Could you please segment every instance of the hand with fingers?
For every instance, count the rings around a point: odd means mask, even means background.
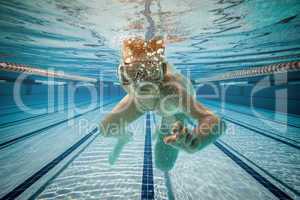
[[[164,137],[164,143],[172,146],[181,149],[189,153],[195,153],[214,141],[223,133],[226,128],[225,123],[217,118],[213,118],[209,117],[209,118],[204,119],[199,122],[198,126],[191,131],[186,127],[179,121],[175,122],[172,127],[172,133]]]

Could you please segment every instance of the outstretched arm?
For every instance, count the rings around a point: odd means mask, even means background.
[[[118,140],[113,150],[109,155],[108,161],[112,165],[116,162],[124,146],[130,139],[132,135],[128,132],[126,130],[128,124],[132,122],[142,115],[143,113],[138,111],[136,107],[134,102],[134,98],[129,95],[126,95],[113,109],[100,123],[100,130],[102,135],[106,137],[114,137],[118,138]]]
[[[117,137],[121,136],[125,134],[125,130],[129,123],[133,122],[135,120],[143,114],[143,113],[138,110],[136,106],[134,101],[134,97],[130,96],[131,95],[126,95],[113,109],[100,123],[100,127],[101,133],[105,136],[109,137],[114,136],[112,137]]]
[[[175,123],[172,128],[172,135],[166,136],[164,139],[165,143],[166,143],[191,153],[195,152],[203,148],[217,139],[225,130],[225,125],[213,112],[206,108],[199,102],[197,100],[194,96],[189,95],[184,88],[178,88],[179,93],[182,97],[182,102],[181,106],[182,111],[193,118],[197,120],[197,124],[195,128],[190,132],[188,130],[184,125],[179,122]]]

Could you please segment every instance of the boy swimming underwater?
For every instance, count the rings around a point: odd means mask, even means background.
[[[155,146],[155,161],[156,167],[164,171],[170,170],[174,165],[178,155],[179,150],[183,150],[189,153],[193,153],[198,151],[217,139],[223,133],[226,125],[212,112],[203,106],[196,100],[192,86],[182,75],[174,71],[169,63],[164,59],[165,46],[163,38],[157,37],[147,41],[140,38],[131,38],[123,41],[122,55],[123,59],[118,69],[118,74],[120,82],[127,94],[100,123],[101,133],[106,137],[118,137],[118,143],[113,153],[110,157],[110,163],[114,163],[123,146],[132,135],[126,129],[128,124],[142,116],[145,112],[154,111],[162,117],[161,124],[157,131],[157,140]],[[188,130],[187,123],[191,118],[195,120],[197,124],[192,130]]]

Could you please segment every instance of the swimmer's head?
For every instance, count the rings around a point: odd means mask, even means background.
[[[158,82],[162,80],[164,76],[166,69],[166,64],[164,61],[164,57],[165,47],[164,40],[160,37],[156,37],[148,41],[146,41],[140,38],[133,38],[127,39],[123,41],[122,56],[122,61],[119,68],[119,77],[121,82],[126,85],[127,84],[134,82],[134,83],[142,81]]]
[[[156,37],[148,41],[143,40],[145,39],[137,38],[130,38],[123,41],[122,54],[123,59],[124,63],[128,64],[138,62],[143,62],[151,60],[160,61],[158,60],[163,60],[164,57],[165,47],[164,41],[162,37]]]

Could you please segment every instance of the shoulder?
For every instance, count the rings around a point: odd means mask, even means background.
[[[192,85],[189,80],[186,79],[182,74],[178,73],[167,73],[165,76],[162,86],[163,90],[172,90],[172,92],[176,91],[177,92],[185,92],[191,95],[194,95],[194,89]]]

